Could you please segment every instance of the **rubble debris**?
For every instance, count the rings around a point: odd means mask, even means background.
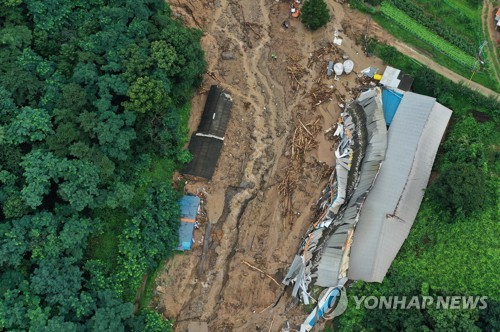
[[[288,61],[289,65],[287,67],[287,72],[289,76],[292,80],[292,89],[296,91],[299,87],[303,86],[300,80],[304,75],[308,73],[308,70],[306,69],[299,63],[300,59],[299,60],[297,56],[290,56],[289,58],[288,56]]]
[[[223,60],[231,60],[235,59],[235,56],[233,52],[231,52],[225,51],[227,52],[222,52],[221,56]]]
[[[373,78],[376,73],[377,73],[378,69],[378,68],[373,67],[369,67],[362,70],[361,70],[360,74],[367,77],[372,78]]]
[[[339,119],[334,134],[339,137],[339,143],[336,150],[336,166],[317,204],[315,212],[309,228],[303,239],[298,253],[295,257],[283,281],[285,285],[293,284],[292,296],[300,299],[303,303],[307,304],[314,300],[309,293],[310,286],[315,285],[321,287],[337,287],[347,275],[351,242],[354,229],[361,207],[366,196],[372,186],[381,162],[384,158],[387,141],[387,131],[383,114],[381,100],[381,93],[379,89],[363,92],[356,101],[350,103]],[[329,132],[333,131],[332,127]]]
[[[333,43],[340,46],[342,45],[343,39],[339,34],[339,31],[337,30],[335,30],[334,35]]]
[[[325,102],[333,100],[333,97],[335,90],[329,86],[324,84],[322,85],[315,85],[310,91],[307,96],[311,99],[313,107],[319,106],[320,105]]]

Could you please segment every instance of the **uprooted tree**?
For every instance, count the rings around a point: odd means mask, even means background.
[[[302,23],[312,30],[315,30],[327,24],[330,19],[330,15],[329,10],[324,0],[306,0],[303,5],[301,15],[301,19]]]

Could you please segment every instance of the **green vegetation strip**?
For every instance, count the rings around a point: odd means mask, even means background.
[[[475,59],[458,48],[454,46],[416,22],[402,11],[397,8],[388,2],[384,1],[381,7],[381,12],[387,17],[393,20],[399,25],[416,36],[417,37],[430,45],[437,50],[445,54],[455,61],[469,68],[473,68],[475,65]]]

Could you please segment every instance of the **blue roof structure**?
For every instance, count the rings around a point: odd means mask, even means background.
[[[190,250],[193,242],[193,233],[200,200],[198,196],[184,196],[179,202],[180,207],[181,211],[180,215],[181,219],[179,230],[179,245],[176,249],[183,251]]]
[[[389,89],[384,89],[382,93],[382,100],[384,116],[386,121],[386,125],[390,125],[395,114],[403,97],[403,94],[394,91]]]
[[[177,246],[177,250],[186,251],[190,250],[193,243],[193,237],[194,223],[185,222],[181,222],[180,224],[179,231],[179,236],[180,242],[178,248]]]
[[[190,219],[194,221],[196,218],[197,213],[200,201],[199,197],[195,196],[184,196],[179,202],[179,203],[181,210],[181,219]]]

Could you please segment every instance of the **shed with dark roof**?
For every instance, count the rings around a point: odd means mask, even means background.
[[[230,117],[230,113],[232,105],[232,98],[226,91],[216,85],[212,85],[208,95],[204,110],[197,132],[192,135],[189,145],[189,152],[193,155],[193,159],[185,168],[183,173],[207,179],[211,179],[215,170],[223,145],[225,133]]]

